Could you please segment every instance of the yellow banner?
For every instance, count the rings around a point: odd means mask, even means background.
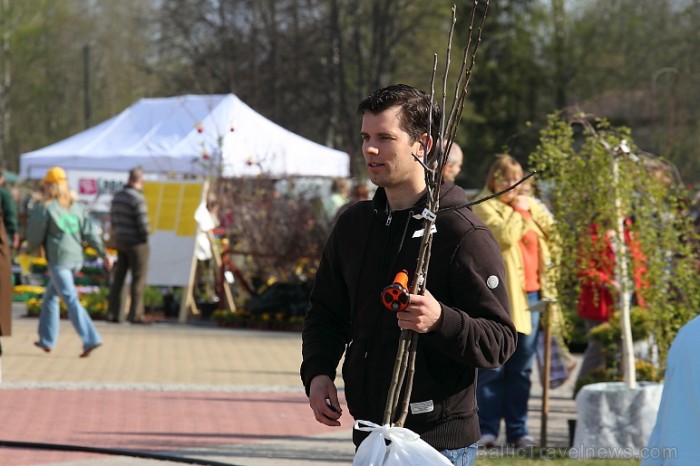
[[[145,181],[143,191],[147,204],[151,233],[159,231],[169,231],[174,232],[176,236],[195,236],[197,224],[194,217],[195,211],[202,201],[204,184],[191,182],[163,182]]]

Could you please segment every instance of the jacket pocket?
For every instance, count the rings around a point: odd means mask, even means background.
[[[416,371],[414,379],[414,389],[412,395],[412,402],[424,402],[430,400],[434,403],[434,411],[425,414],[425,418],[435,420],[458,414],[465,415],[474,408],[457,401],[466,392],[474,390],[475,372],[473,368],[461,365],[436,351],[432,351],[428,346],[424,346],[421,353],[419,348],[416,364]]]
[[[343,365],[342,372],[345,385],[345,395],[346,401],[350,414],[354,417],[358,419],[365,417],[367,402],[365,399],[364,391],[366,368],[366,340],[353,340],[347,348]]]

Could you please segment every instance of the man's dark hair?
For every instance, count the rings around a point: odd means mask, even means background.
[[[429,125],[430,106],[430,96],[419,89],[403,84],[394,84],[375,91],[358,105],[358,114],[363,115],[367,112],[378,114],[394,106],[400,106],[402,110],[400,114],[400,127],[409,134],[414,142],[426,131]],[[441,112],[437,103],[432,104],[432,121],[430,121],[430,133],[433,139],[433,148],[437,147]]]

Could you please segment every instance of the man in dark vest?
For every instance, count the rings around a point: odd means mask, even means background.
[[[110,288],[108,304],[108,321],[115,322],[121,322],[123,318],[121,314],[121,294],[127,272],[131,271],[130,298],[130,304],[127,318],[131,323],[140,324],[145,323],[143,297],[145,286],[149,256],[149,246],[148,242],[149,224],[146,202],[142,192],[143,184],[143,170],[139,167],[130,170],[127,185],[120,191],[115,194],[111,205],[110,216],[113,238],[118,254]]]

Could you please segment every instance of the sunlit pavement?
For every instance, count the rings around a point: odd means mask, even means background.
[[[0,464],[4,466],[75,466],[170,465],[176,462],[150,459],[162,455],[197,459],[199,464],[224,464],[240,466],[324,466],[351,464],[354,450],[351,440],[352,420],[347,413],[341,418],[342,428],[331,428],[315,423],[298,375],[301,342],[299,333],[223,329],[195,322],[189,324],[161,323],[146,326],[96,322],[105,343],[87,358],[80,359],[80,341],[68,321],[62,322],[60,339],[56,348],[48,354],[35,347],[37,320],[23,317],[23,307],[16,304],[13,337],[3,338],[2,377],[0,388],[0,441],[34,443],[35,449],[0,447]],[[552,392],[548,422],[548,446],[568,446],[567,419],[576,417],[570,383]],[[135,452],[139,457],[43,449],[48,444],[78,446]],[[537,438],[540,432],[541,386],[534,380],[531,407],[531,433]]]

